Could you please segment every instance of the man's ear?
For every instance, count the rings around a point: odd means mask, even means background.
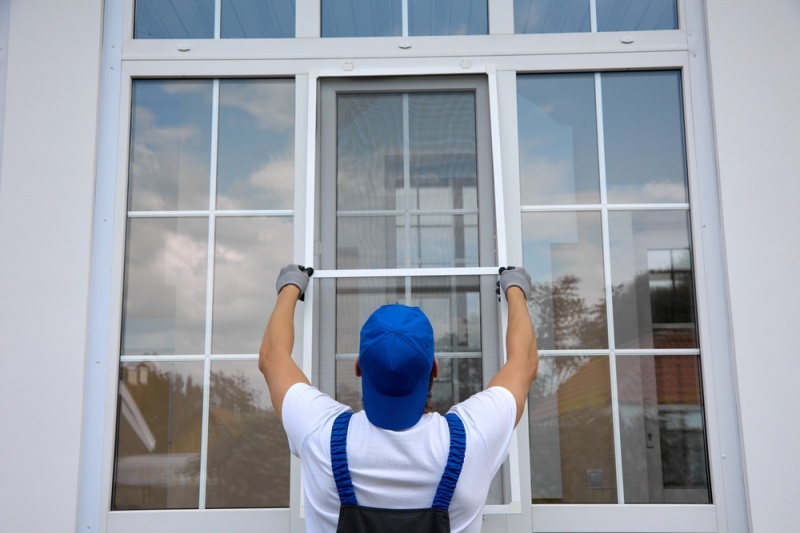
[[[357,377],[361,377],[362,375],[362,373],[360,367],[358,357],[355,361],[354,366],[355,374]]]
[[[439,364],[438,359],[435,358],[434,361],[432,372],[432,376],[434,379],[438,378],[439,372]]]

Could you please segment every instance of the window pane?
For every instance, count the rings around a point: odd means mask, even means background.
[[[112,509],[181,509],[198,508],[203,381],[203,362],[142,362],[121,364],[119,388],[119,414],[115,463],[115,476]]]
[[[686,161],[685,157],[681,83],[680,73],[671,71],[664,72],[602,73],[602,84],[606,169],[609,203],[677,202],[688,202]]]
[[[487,0],[408,0],[409,22],[409,34],[413,36],[430,35],[488,35],[488,15]]]
[[[517,88],[518,96],[518,121],[520,160],[521,201],[522,205],[600,203],[594,74],[557,74],[546,75],[518,76]]]
[[[218,217],[216,221],[216,231],[212,352],[217,353],[254,354],[258,352],[266,321],[263,309],[271,309],[276,299],[274,286],[264,280],[265,272],[277,272],[284,266],[292,261],[293,249],[293,222],[291,217]]]
[[[337,206],[339,210],[391,210],[404,208],[397,193],[403,190],[402,158],[403,150],[403,111],[402,94],[384,94],[348,95],[337,96]]]
[[[700,362],[698,356],[663,355],[659,356],[626,356],[617,358],[617,370],[620,404],[622,455],[626,503],[711,503],[705,432],[705,426],[700,379]]]
[[[366,268],[400,268],[404,267],[425,268],[467,266],[478,266],[478,239],[477,216],[444,215],[372,217],[364,216],[349,217],[339,216],[337,228],[337,268],[343,269]]]
[[[676,0],[597,0],[597,15],[598,31],[621,31],[662,30],[677,29],[677,5]]]
[[[522,213],[522,222],[524,262],[534,282],[530,303],[537,336],[537,344],[540,349],[600,349],[608,347],[605,288],[603,262],[601,219],[599,212],[579,212],[575,213]]]
[[[590,31],[590,22],[589,0],[514,0],[515,33],[559,33],[586,32]]]
[[[295,34],[295,0],[222,0],[221,7],[221,26],[220,33],[222,38],[293,38]]]
[[[609,362],[606,356],[564,356],[550,357],[544,356],[540,359],[538,376],[534,383],[529,396],[531,475],[533,503],[616,503],[616,479]]]
[[[441,93],[413,93],[408,95],[409,161],[410,186],[409,209],[448,209],[477,208],[477,169],[476,104],[474,92],[445,92]],[[402,183],[403,173],[397,172],[397,178]],[[406,168],[401,164],[397,170]]]
[[[609,213],[609,226],[615,336],[617,348],[694,348],[698,346],[696,332],[689,217],[686,211],[626,211]]]
[[[371,313],[382,305],[400,303],[421,308],[431,322],[435,337],[435,349],[437,353],[478,353],[482,350],[480,312],[480,280],[477,276],[427,277],[415,278],[344,278],[336,280],[336,354],[357,355],[360,329]]]
[[[212,86],[212,81],[183,81],[135,80],[133,84],[128,206],[130,210],[176,210],[209,209],[209,199]]]
[[[290,455],[286,435],[272,407],[268,389],[255,361],[213,361],[211,369],[208,445],[206,508],[289,507]]]
[[[387,36],[400,36],[402,32],[402,25],[401,2],[397,0],[321,0],[322,26],[321,37],[364,37]]]
[[[135,0],[135,9],[134,37],[148,39],[210,39],[214,37],[214,0]]]
[[[293,205],[294,187],[294,82],[289,80],[222,80],[220,84],[219,134],[217,178],[217,209],[291,209]]]
[[[121,354],[165,355],[178,354],[204,354],[208,230],[208,220],[204,218],[143,218],[128,220],[121,343]]]

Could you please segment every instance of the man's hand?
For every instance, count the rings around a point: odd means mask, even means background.
[[[507,297],[507,292],[510,287],[518,287],[525,294],[526,301],[530,294],[532,287],[531,277],[524,268],[520,267],[508,266],[510,267],[501,267],[499,271],[500,277],[497,283],[497,294],[500,295],[501,293]]]
[[[305,267],[301,265],[289,264],[280,271],[276,284],[276,290],[278,294],[287,285],[294,285],[300,290],[299,300],[304,302],[304,297],[311,277],[314,271],[312,267]]]

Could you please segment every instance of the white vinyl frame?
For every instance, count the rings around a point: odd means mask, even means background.
[[[298,462],[293,459],[290,509],[110,512],[114,454],[120,313],[125,241],[127,164],[132,79],[145,78],[217,78],[278,77],[295,79],[296,96],[295,171],[295,255],[298,261],[313,256],[313,195],[307,186],[315,171],[317,79],[328,76],[496,73],[498,109],[491,109],[492,120],[499,116],[499,126],[491,133],[498,135],[503,158],[497,160],[502,178],[508,263],[522,263],[516,118],[516,73],[678,69],[682,74],[698,318],[713,505],[523,505],[519,513],[486,515],[483,531],[614,532],[746,533],[748,523],[728,315],[717,186],[717,174],[706,55],[703,0],[679,0],[679,31],[530,35],[513,35],[513,0],[490,0],[490,36],[319,39],[319,0],[297,0],[297,12],[309,14],[296,22],[296,39],[253,40],[132,40],[133,0],[106,0],[98,154],[84,418],[77,531],[123,532],[226,531],[303,531]],[[310,323],[312,304],[299,310],[297,360],[306,369],[311,364],[306,323]],[[529,454],[519,453],[521,501],[530,501]],[[528,448],[527,415],[517,429],[520,449]]]

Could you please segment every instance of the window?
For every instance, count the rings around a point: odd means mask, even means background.
[[[285,80],[133,80],[128,205],[114,490],[112,509],[187,509],[227,507],[286,507],[289,502],[289,450],[256,364],[260,336],[264,329],[263,306],[275,301],[274,291],[263,281],[264,271],[275,271],[290,261],[293,241],[294,82]]]
[[[488,6],[485,0],[322,0],[322,37],[356,37],[401,36],[458,35],[484,35],[488,33]]]
[[[629,31],[668,30],[678,28],[677,13],[677,2],[673,0],[514,0],[515,33],[555,33]]]
[[[295,0],[135,0],[134,36],[138,39],[191,39],[236,38],[294,38],[295,26]],[[221,14],[215,17],[215,11]]]
[[[711,503],[710,491],[694,297],[680,72],[656,72],[526,75],[518,77],[518,101],[524,262],[535,280],[531,306],[542,356],[541,370],[530,397],[532,502],[537,503]]]

